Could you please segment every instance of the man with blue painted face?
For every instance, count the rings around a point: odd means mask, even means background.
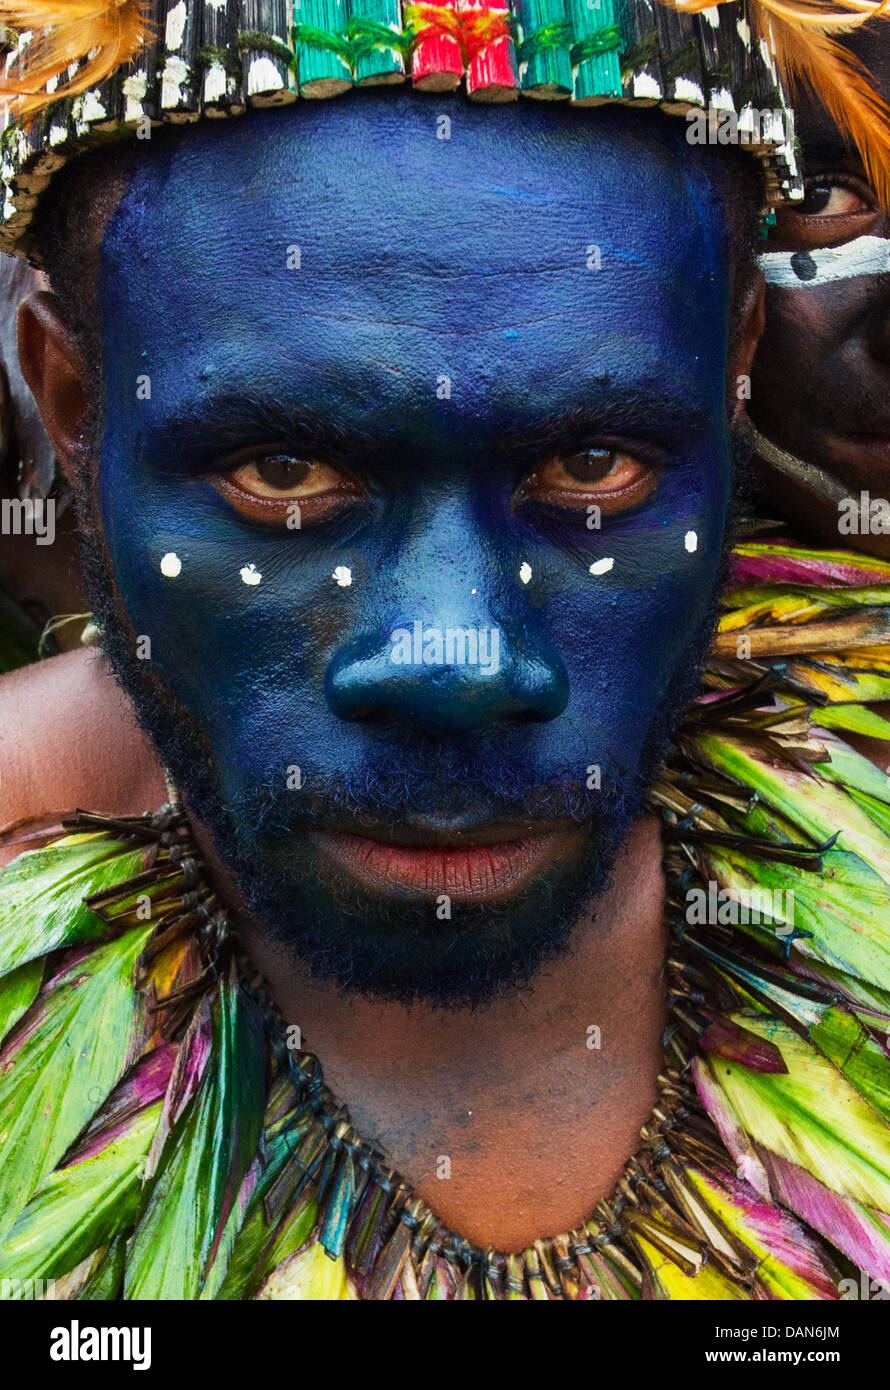
[[[624,50],[608,110],[521,103],[493,112],[455,97],[440,109],[399,93],[354,92],[341,104],[281,105],[292,72],[273,30],[240,43],[278,82],[242,120],[178,124],[200,83],[170,77],[186,33],[177,20],[124,75],[95,70],[55,140],[53,106],[11,157],[8,239],[46,265],[53,292],[29,299],[19,320],[22,367],[78,499],[88,585],[107,656],[166,772],[171,804],[138,817],[159,776],[143,758],[117,814],[66,817],[67,837],[17,858],[7,871],[3,1076],[17,1075],[16,1098],[0,1089],[0,1276],[67,1278],[68,1296],[98,1298],[833,1298],[838,1278],[815,1201],[773,1196],[793,1158],[742,1151],[707,1056],[729,1058],[724,1075],[767,1079],[767,1111],[797,1079],[793,1032],[767,1009],[743,1027],[736,1011],[780,988],[790,943],[813,936],[774,905],[757,961],[730,954],[721,918],[674,930],[709,845],[762,856],[779,877],[816,872],[834,842],[817,817],[797,835],[790,808],[770,822],[710,726],[751,712],[760,742],[772,737],[761,675],[724,661],[671,757],[684,706],[695,696],[732,526],[739,411],[763,313],[753,251],[760,206],[793,190],[787,150],[691,147],[678,113],[719,93],[731,104],[734,62],[782,100],[767,50],[727,6],[705,18],[653,14],[644,4],[607,31],[559,30],[577,84],[587,61]],[[526,87],[560,48],[522,12],[485,12],[486,36]],[[61,1251],[44,1217],[43,1188],[61,1171],[91,1194],[90,1213]],[[46,828],[60,803],[51,767],[12,790],[2,820]],[[391,53],[417,65],[421,43],[468,42],[457,9],[449,20],[411,13],[414,30]],[[150,106],[157,76],[151,137],[80,152],[118,109],[137,126]],[[78,1047],[61,1048],[59,1011],[75,991]],[[360,54],[297,28],[283,37],[326,55]],[[861,830],[862,873],[880,874],[883,849]],[[14,736],[33,749],[19,683]],[[108,741],[88,801],[102,811]]]

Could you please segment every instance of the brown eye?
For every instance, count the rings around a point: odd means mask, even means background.
[[[230,466],[210,479],[217,489],[236,510],[250,519],[296,529],[331,517],[346,505],[363,497],[363,491],[350,475],[324,462],[294,457],[285,453],[270,452],[241,462],[243,454],[230,460]]]
[[[559,507],[583,509],[592,504],[598,505],[605,514],[615,514],[638,505],[652,492],[658,482],[658,469],[652,464],[625,451],[603,447],[593,448],[554,456],[534,469],[520,486],[516,501],[532,500]]]
[[[258,483],[275,491],[284,491],[298,487],[307,480],[312,470],[312,464],[303,460],[298,460],[285,455],[274,455],[253,465]],[[249,472],[249,468],[240,470],[239,473]]]
[[[813,216],[840,216],[867,210],[869,205],[851,189],[828,181],[815,181],[805,187],[805,197],[797,209],[798,215]]]
[[[776,250],[808,249],[838,245],[859,236],[877,232],[881,215],[866,184],[859,188],[830,176],[820,176],[806,180],[804,197],[802,202],[777,210],[775,231],[770,237],[767,249]]]
[[[589,486],[605,482],[616,474],[616,469],[621,470],[619,460],[623,457],[605,449],[590,449],[554,462],[561,466],[567,476]]]

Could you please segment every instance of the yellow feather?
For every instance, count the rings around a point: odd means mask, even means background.
[[[792,94],[804,86],[810,87],[839,129],[859,151],[869,181],[882,205],[890,211],[890,106],[871,86],[867,70],[857,57],[820,29],[798,27],[795,22],[777,13],[770,13],[767,20],[768,38],[775,54],[777,65]]]
[[[830,0],[750,0],[749,11],[753,28],[765,39],[774,56],[778,73],[791,96],[808,86],[842,132],[858,149],[871,185],[884,207],[890,210],[890,105],[870,86],[870,75],[860,60],[829,34],[853,31],[869,21],[890,19],[889,0]],[[714,0],[660,0],[664,5],[686,13],[696,13],[710,7]]]
[[[828,31],[847,32],[869,19],[889,17],[886,0],[751,0],[750,11],[753,25],[772,47],[781,77],[792,92],[802,83],[813,88],[838,126],[859,148],[867,173],[881,202],[890,209],[890,106],[870,87],[867,71],[857,59],[829,36]],[[35,36],[15,61],[10,75],[0,80],[0,101],[15,115],[32,117],[63,97],[74,96],[101,81],[137,54],[150,33],[143,0],[0,0],[0,23],[17,32],[34,31]],[[691,14],[710,7],[714,0],[660,0],[669,7]],[[79,70],[49,94],[46,83],[61,78],[74,63]]]
[[[34,31],[34,37],[14,60],[10,74],[0,80],[0,101],[15,116],[32,117],[63,97],[72,97],[98,83],[136,55],[150,33],[145,13],[145,0],[0,0],[0,22],[17,33]],[[45,90],[48,81],[62,77],[73,64],[78,64],[78,71],[50,93]]]

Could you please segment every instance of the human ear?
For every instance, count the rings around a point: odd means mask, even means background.
[[[733,401],[732,422],[736,422],[743,413],[750,393],[750,372],[757,346],[765,326],[765,282],[762,271],[758,269],[741,299],[739,324],[733,338],[731,357],[729,363],[729,384]],[[738,387],[741,379],[747,379],[748,391],[739,391]]]
[[[19,307],[17,322],[19,359],[22,373],[35,399],[60,466],[69,478],[84,466],[80,445],[86,406],[84,387],[84,368],[80,355],[62,318],[58,301],[51,293],[40,291],[25,298]]]

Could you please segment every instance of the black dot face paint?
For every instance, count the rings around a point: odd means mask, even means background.
[[[797,279],[804,282],[812,282],[816,277],[818,272],[816,263],[811,253],[807,251],[802,251],[791,254],[790,267]]]
[[[855,150],[847,148],[824,108],[804,102],[796,123],[803,147],[806,196],[801,207],[781,210],[760,259],[767,280],[766,325],[753,368],[751,416],[769,444],[828,474],[831,482],[821,503],[766,467],[767,505],[828,544],[852,544],[890,557],[888,538],[841,535],[835,495],[890,497],[890,216],[880,205]],[[890,95],[890,60],[884,35],[864,32],[848,42],[873,74],[877,91]]]
[[[112,634],[129,686],[147,708],[161,686],[178,703],[179,731],[157,740],[236,867],[254,909],[318,969],[379,989],[444,997],[463,992],[487,950],[485,979],[521,973],[548,947],[546,920],[561,930],[607,870],[695,671],[718,571],[731,473],[724,400],[729,288],[728,248],[719,215],[722,165],[691,160],[680,129],[617,111],[585,119],[523,108],[495,124],[467,106],[444,144],[418,104],[373,98],[339,110],[337,122],[307,107],[200,133],[147,156],[106,231],[101,289],[107,394],[97,500],[117,583],[134,630],[152,634],[152,671],[136,667]],[[263,448],[273,457],[312,458],[356,484],[348,505],[294,526],[250,515],[215,484],[222,460]],[[625,460],[619,483],[654,477],[623,509],[560,503],[560,458],[602,457],[609,449]],[[446,884],[466,906],[462,938],[446,972],[426,929],[435,887]],[[201,772],[181,754],[186,742],[206,750]],[[150,378],[150,397],[137,399],[138,375]],[[493,927],[508,908],[512,937]]]

